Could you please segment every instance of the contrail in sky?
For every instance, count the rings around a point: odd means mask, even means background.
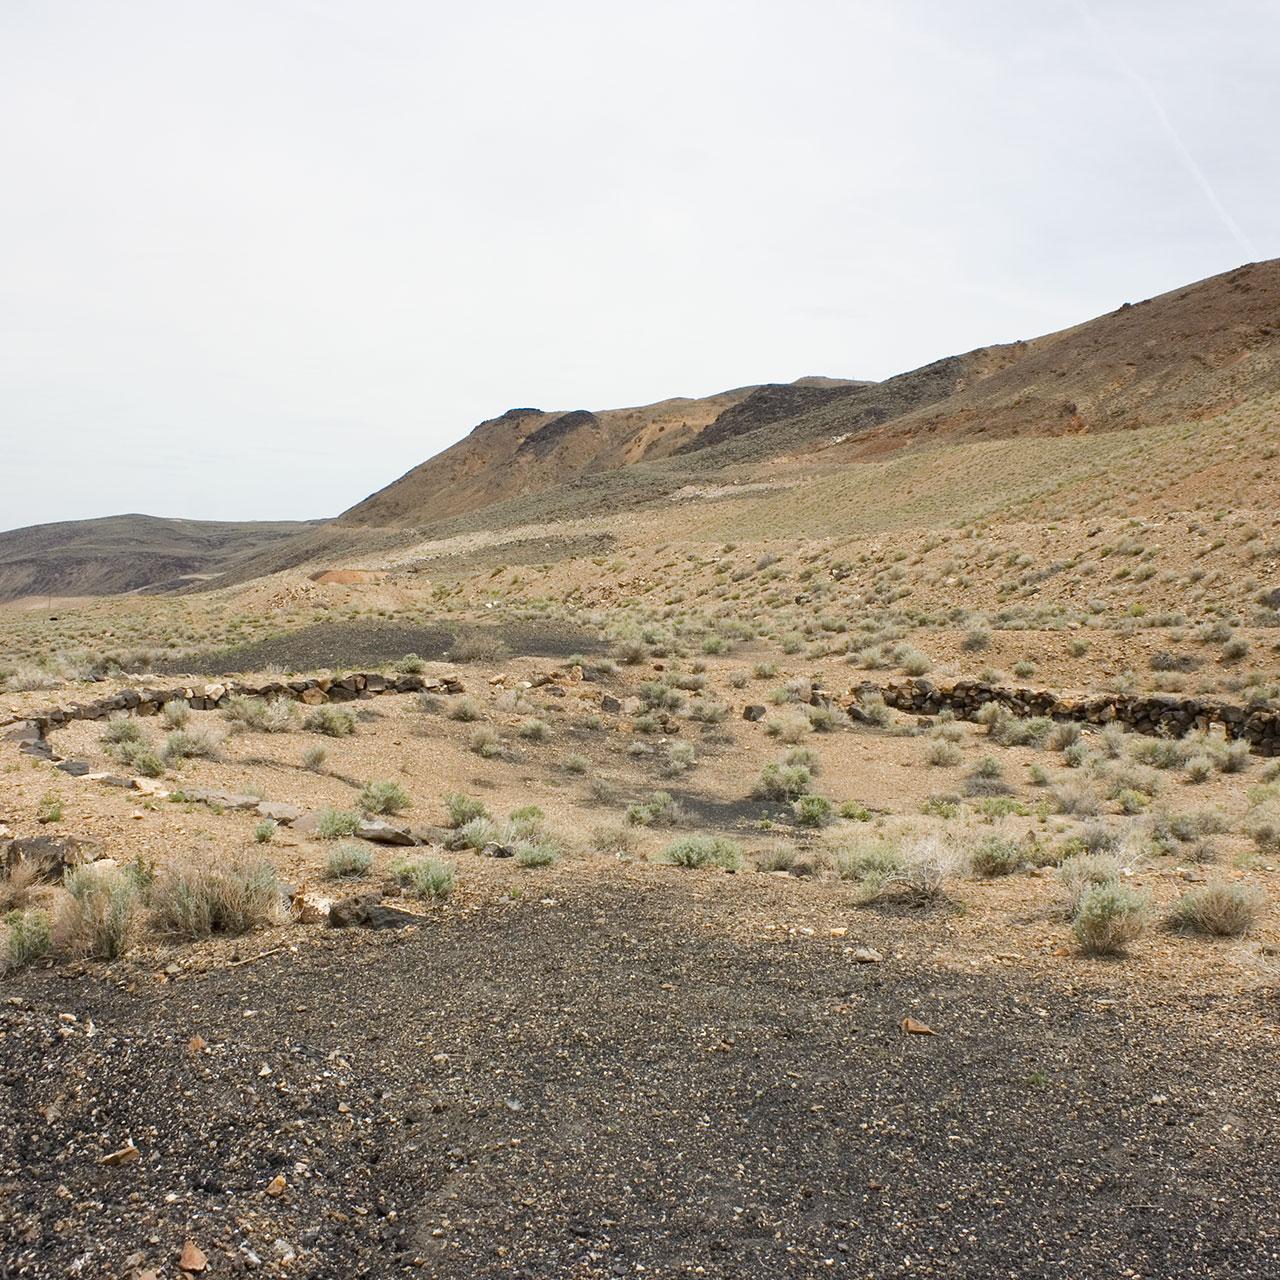
[[[1086,24],[1122,73],[1132,81],[1149,103],[1164,131],[1189,172],[1228,231],[1251,259],[1256,259],[1259,255],[1256,247],[1225,207],[1205,174],[1185,144],[1169,117],[1163,105],[1148,81],[1130,66],[1095,17],[1088,0],[1077,0],[1077,5]]]

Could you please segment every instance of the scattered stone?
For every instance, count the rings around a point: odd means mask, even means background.
[[[513,857],[515,851],[511,846],[492,841],[486,843],[481,850],[481,856],[498,859],[503,859]]]
[[[179,1257],[178,1265],[180,1270],[190,1273],[203,1273],[208,1265],[208,1259],[204,1252],[189,1238],[184,1244]]]
[[[412,846],[418,844],[409,827],[390,823],[379,819],[366,819],[361,822],[356,832],[357,836],[371,842],[400,846]]]
[[[901,1021],[900,1026],[902,1031],[907,1034],[926,1035],[935,1035],[934,1031],[926,1024],[915,1019],[909,1016],[905,1016]]]
[[[744,707],[742,718],[746,721],[751,722],[755,722],[763,719],[767,713],[767,708],[762,705],[756,704],[750,704]]]
[[[55,765],[55,769],[74,777],[85,777],[93,771],[90,764],[84,761],[70,759],[66,759]]]
[[[262,801],[256,806],[258,814],[264,818],[273,820],[281,825],[290,826],[303,816],[305,811],[300,807],[286,802],[272,801]]]
[[[878,963],[883,962],[884,956],[875,949],[867,947],[858,947],[853,951],[852,956],[853,960],[859,964]]]
[[[10,841],[3,852],[4,866],[9,869],[24,863],[36,866],[38,879],[49,882],[59,882],[67,870],[96,860],[97,846],[91,842],[74,837],[35,836]]]
[[[329,909],[328,924],[334,928],[361,927],[372,929],[399,928],[420,923],[419,917],[400,909],[382,904],[374,893],[353,896],[336,903]]]
[[[116,1167],[137,1161],[140,1157],[140,1150],[131,1142],[125,1146],[102,1157],[100,1163],[110,1167]]]

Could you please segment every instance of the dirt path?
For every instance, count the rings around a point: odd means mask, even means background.
[[[1054,990],[1016,971],[979,975],[915,968],[908,959],[857,965],[837,940],[787,938],[773,945],[744,942],[691,917],[687,882],[646,888],[603,879],[570,904],[530,899],[440,917],[407,936],[329,934],[300,949],[176,982],[120,967],[114,977],[29,973],[0,1010],[4,1080],[0,1111],[2,1276],[130,1276],[142,1266],[172,1277],[185,1238],[208,1254],[210,1274],[235,1274],[258,1258],[265,1275],[499,1277],[923,1275],[965,1277],[1258,1277],[1280,1275],[1280,1164],[1273,1004],[1207,996],[1187,1010],[1166,1010],[1124,987]],[[100,1160],[133,1140],[141,1157],[113,1168]],[[936,1035],[904,1035],[905,1014],[930,1025]],[[269,944],[246,938],[246,958]]]

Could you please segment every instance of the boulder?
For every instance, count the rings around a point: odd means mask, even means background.
[[[765,706],[757,704],[750,704],[744,707],[742,717],[745,721],[754,722],[762,720],[768,712]]]
[[[328,923],[333,928],[360,927],[373,929],[398,928],[419,923],[419,917],[398,908],[387,906],[381,902],[376,894],[359,894],[331,905],[328,914]]]
[[[361,822],[356,832],[357,836],[370,842],[400,846],[412,846],[419,843],[408,826],[389,823],[380,819],[366,819]]]
[[[37,836],[9,841],[3,852],[4,865],[8,870],[22,864],[35,866],[39,880],[58,882],[67,870],[94,861],[96,857],[96,846],[73,836],[58,837]]]

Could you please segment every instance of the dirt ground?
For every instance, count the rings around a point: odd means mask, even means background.
[[[855,940],[883,950],[882,964],[855,963],[846,938],[776,931],[769,941],[742,939],[734,917],[778,912],[776,880],[689,872],[678,880],[617,867],[558,884],[552,893],[435,912],[409,934],[314,933],[273,950],[254,938],[240,943],[241,960],[172,976],[127,969],[32,973],[13,987],[0,1015],[4,1047],[3,1136],[5,1275],[127,1275],[148,1267],[170,1277],[187,1238],[208,1255],[210,1272],[321,1276],[926,1275],[965,1277],[1266,1277],[1280,1268],[1275,1000],[1260,993],[1177,996],[1135,983],[1125,965],[1095,965],[1065,984],[1003,964],[965,970],[927,957],[943,920],[859,912]],[[140,1156],[115,1168],[101,1160],[132,1142]],[[903,1033],[909,1015],[935,1034]]]

